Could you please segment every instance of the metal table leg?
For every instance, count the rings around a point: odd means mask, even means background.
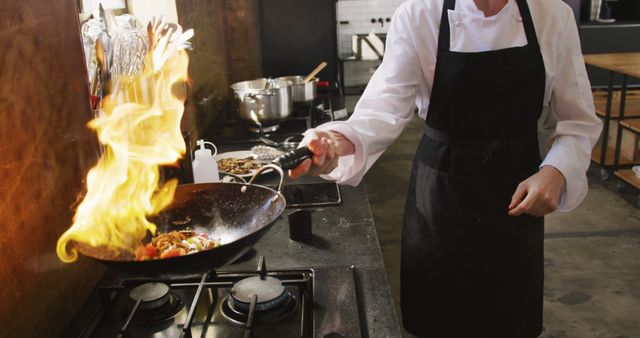
[[[623,80],[621,92],[619,114],[616,139],[614,163],[613,170],[617,170],[620,164],[620,158],[622,135],[623,130],[622,126],[620,122],[623,120],[624,116],[626,100],[627,83],[628,77],[627,75],[623,75]]]
[[[606,155],[608,143],[609,129],[610,122],[611,116],[611,110],[613,91],[614,72],[610,70],[609,75],[609,82],[607,92],[607,101],[606,106],[605,117],[603,123],[603,128],[601,144],[600,164],[601,166],[601,179],[606,181],[610,177],[610,173],[606,167]]]

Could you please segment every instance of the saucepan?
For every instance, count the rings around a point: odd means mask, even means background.
[[[277,78],[279,80],[290,81],[292,88],[293,103],[297,103],[307,104],[314,101],[316,97],[317,84],[319,80],[315,76],[327,66],[327,63],[323,61],[310,73],[306,76],[288,76]]]
[[[291,82],[279,79],[270,79],[262,78],[254,80],[235,83],[231,87],[234,91],[236,100],[239,106],[239,119],[245,122],[260,126],[271,126],[287,119],[290,115],[293,109],[293,103]]]
[[[293,103],[295,104],[298,103],[306,104],[314,101],[316,97],[317,85],[319,79],[315,77],[308,81],[309,82],[304,82],[305,76],[286,76],[277,78],[277,80],[282,80],[291,82]]]
[[[128,251],[121,251],[74,242],[75,249],[83,255],[98,261],[110,267],[132,274],[153,277],[165,277],[206,272],[231,262],[246,254],[251,248],[273,225],[285,208],[286,202],[281,192],[284,178],[284,170],[294,168],[311,155],[310,149],[304,147],[288,153],[258,170],[248,183],[207,183],[178,185],[173,203],[151,220],[157,225],[157,231],[163,233],[184,230],[189,228],[199,233],[206,233],[210,239],[219,240],[220,245],[213,248],[186,255],[160,259],[136,261],[134,255]],[[252,183],[262,172],[272,168],[280,174],[280,182],[277,190]],[[150,241],[150,235],[142,242],[146,243]]]

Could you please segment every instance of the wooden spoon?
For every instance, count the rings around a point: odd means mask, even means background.
[[[303,83],[307,83],[308,82],[316,76],[314,75],[316,75],[327,66],[327,63],[323,61],[323,62],[314,69],[308,76],[304,78]]]

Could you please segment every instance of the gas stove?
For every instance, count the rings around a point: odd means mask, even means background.
[[[216,145],[253,143],[260,143],[280,148],[296,148],[298,143],[302,140],[302,132],[308,129],[316,127],[321,124],[332,121],[341,117],[336,115],[332,102],[333,100],[331,95],[325,94],[317,97],[312,103],[300,104],[295,105],[292,114],[286,119],[275,125],[260,127],[253,124],[238,121],[231,116],[227,117],[224,122],[224,126],[219,134],[213,138]],[[283,146],[278,147],[275,142]]]
[[[330,91],[319,95],[313,102],[294,106],[294,112],[285,120],[280,122],[276,128],[272,126],[261,128],[238,121],[235,117],[235,113],[228,111],[221,128],[211,135],[204,135],[204,139],[211,141],[217,146],[220,152],[226,151],[247,150],[256,145],[264,145],[276,148],[283,151],[289,151],[295,149],[302,140],[304,131],[318,126],[324,123],[345,118],[346,109],[336,109],[333,101],[341,101],[341,97],[335,95]],[[182,184],[193,183],[192,164],[192,151],[195,147],[190,142],[190,136],[188,131],[183,131],[183,137],[185,138],[186,150],[184,159],[178,161],[178,166],[170,165],[162,167],[163,180],[175,178]]]
[[[349,337],[361,337],[356,290],[353,267],[325,267],[267,271],[264,258],[260,257],[256,271],[234,272],[220,272],[214,271],[198,276],[158,279],[119,276],[110,283],[98,286],[94,292],[99,298],[97,304],[86,303],[66,330],[64,337],[255,337],[321,337],[326,338]]]

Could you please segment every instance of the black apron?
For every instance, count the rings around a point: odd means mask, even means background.
[[[425,131],[414,160],[406,206],[402,237],[401,301],[404,326],[410,332],[421,337],[537,337],[542,329],[543,273],[543,219],[527,215],[508,217],[508,206],[518,184],[538,171],[540,161],[537,133],[537,121],[542,109],[545,84],[545,70],[530,12],[525,0],[517,0],[527,39],[527,46],[475,53],[450,52],[448,9],[455,8],[455,0],[445,0],[440,27],[437,60]]]

